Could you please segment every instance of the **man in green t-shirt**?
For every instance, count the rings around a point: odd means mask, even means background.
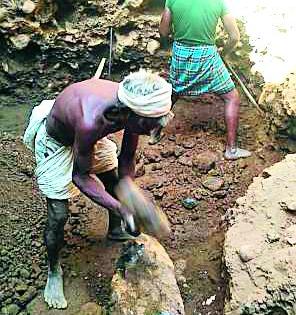
[[[223,0],[166,0],[166,5],[162,15],[160,26],[160,30],[161,40],[166,39],[171,32],[174,40],[172,50],[172,60],[170,68],[170,82],[173,87],[173,91],[176,96],[196,96],[205,93],[214,93],[222,97],[225,103],[225,118],[227,129],[227,140],[225,154],[225,158],[230,159],[235,159],[247,157],[252,154],[248,151],[237,147],[236,142],[239,114],[240,99],[234,84],[221,58],[215,45],[216,28],[220,18],[228,35],[228,40],[224,48],[224,54],[225,56],[234,49],[240,37],[239,31],[234,18],[230,14]],[[159,137],[160,133],[154,138]]]

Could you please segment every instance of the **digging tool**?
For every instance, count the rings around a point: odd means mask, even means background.
[[[97,70],[94,76],[95,78],[99,79],[103,70],[106,60],[106,58],[102,58]]]
[[[223,58],[222,59],[223,61],[226,66],[241,87],[243,91],[252,104],[255,105],[256,108],[261,115],[265,114],[264,113],[260,108],[258,104],[248,89],[245,85],[241,80],[230,64]]]
[[[169,222],[164,212],[159,208],[147,199],[142,191],[130,178],[124,178],[120,180],[115,189],[115,193],[119,201],[129,209],[133,212],[133,215],[137,225],[141,231],[154,236],[158,238],[163,238],[167,237],[170,233],[170,229]]]

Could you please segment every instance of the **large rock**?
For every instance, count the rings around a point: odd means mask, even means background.
[[[202,173],[206,173],[215,167],[215,165],[218,160],[218,158],[217,153],[207,150],[207,151],[194,155],[192,162],[194,167],[200,172]]]
[[[25,34],[21,34],[14,36],[10,37],[10,40],[14,47],[15,48],[18,50],[21,50],[27,47],[31,39],[29,35]]]
[[[182,300],[175,276],[173,263],[162,246],[153,238],[142,234],[142,236],[135,241],[128,243],[123,250],[122,255],[117,264],[118,269],[112,280],[112,301],[114,304],[112,315],[131,315],[162,314],[185,314]]]
[[[238,207],[232,210],[232,225],[227,232],[224,246],[225,262],[230,279],[229,284],[229,299],[225,306],[225,315],[254,314],[262,315],[273,314],[285,314],[289,315],[296,314],[296,262],[295,258],[296,252],[296,214],[285,205],[291,205],[296,199],[296,182],[295,178],[296,162],[296,154],[288,156],[281,162],[265,170],[262,177],[255,178],[248,190],[246,196],[237,200]]]

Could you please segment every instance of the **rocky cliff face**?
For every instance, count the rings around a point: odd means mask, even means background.
[[[113,27],[113,55],[112,74],[117,74],[117,79],[130,71],[143,67],[147,67],[162,71],[167,63],[167,57],[159,49],[158,32],[159,12],[165,1],[141,0],[112,0],[108,1],[94,0],[90,1],[82,0],[0,0],[0,69],[0,101],[2,105],[11,105],[25,102],[34,105],[44,98],[53,97],[64,87],[73,82],[89,78],[94,74],[101,58],[109,56],[110,28]],[[286,34],[286,41],[290,42],[289,39],[293,33],[293,28],[289,28],[290,7],[285,7],[285,19],[281,23],[287,21],[288,25],[284,30],[277,17],[280,13],[276,7],[268,4],[265,0],[260,0],[261,7],[254,6],[250,9],[241,7],[239,16],[246,24],[246,32],[243,36],[243,41],[231,61],[240,76],[258,98],[263,90],[260,100],[261,106],[267,113],[272,133],[280,132],[295,138],[295,98],[291,97],[294,86],[290,80],[294,75],[287,76],[281,83],[264,85],[258,76],[252,76],[249,70],[254,63],[256,72],[265,76],[265,82],[268,83],[270,75],[266,75],[266,67],[262,69],[263,58],[268,59],[276,54],[270,44],[260,32],[260,28],[247,21],[256,21],[256,16],[264,19],[263,24],[272,23],[270,38]],[[287,61],[284,50],[274,59]],[[102,76],[108,77],[107,65]],[[248,40],[254,48],[252,53],[248,45]],[[271,63],[282,69],[283,65]],[[285,67],[287,73],[293,71]],[[240,5],[241,1],[237,1],[235,5]],[[249,52],[253,61],[250,63]]]
[[[1,0],[0,5],[0,48],[2,53],[0,57],[1,71],[0,76],[1,104],[8,105],[14,103],[11,99],[12,94],[20,101],[39,101],[44,96],[53,96],[65,86],[71,82],[89,78],[94,74],[101,58],[109,56],[110,29],[111,25],[114,30],[113,39],[114,43],[113,50],[114,56],[112,73],[118,73],[124,70],[135,69],[141,66],[151,66],[151,58],[158,46],[158,30],[159,16],[139,14],[139,9],[145,10],[145,3],[141,1],[128,1],[123,4],[116,0],[105,1],[37,0]],[[157,67],[160,63],[154,62],[153,66]]]
[[[270,128],[273,133],[278,133],[284,136],[286,135],[293,140],[296,140],[296,76],[294,73],[290,73],[284,81],[283,83],[277,84],[265,84],[264,88],[259,100],[260,105],[265,109]]]

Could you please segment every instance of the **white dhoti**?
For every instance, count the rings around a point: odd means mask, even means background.
[[[33,109],[29,124],[25,132],[23,140],[26,146],[34,152],[37,166],[35,172],[40,191],[47,197],[53,199],[67,199],[72,197],[76,194],[77,190],[72,181],[73,159],[74,159],[72,147],[63,145],[48,135],[45,127],[46,119],[54,103],[54,100],[44,100],[41,104]],[[116,155],[117,148],[115,143],[105,137],[95,143],[93,160],[91,174],[99,174],[114,169],[118,166],[117,153]]]

